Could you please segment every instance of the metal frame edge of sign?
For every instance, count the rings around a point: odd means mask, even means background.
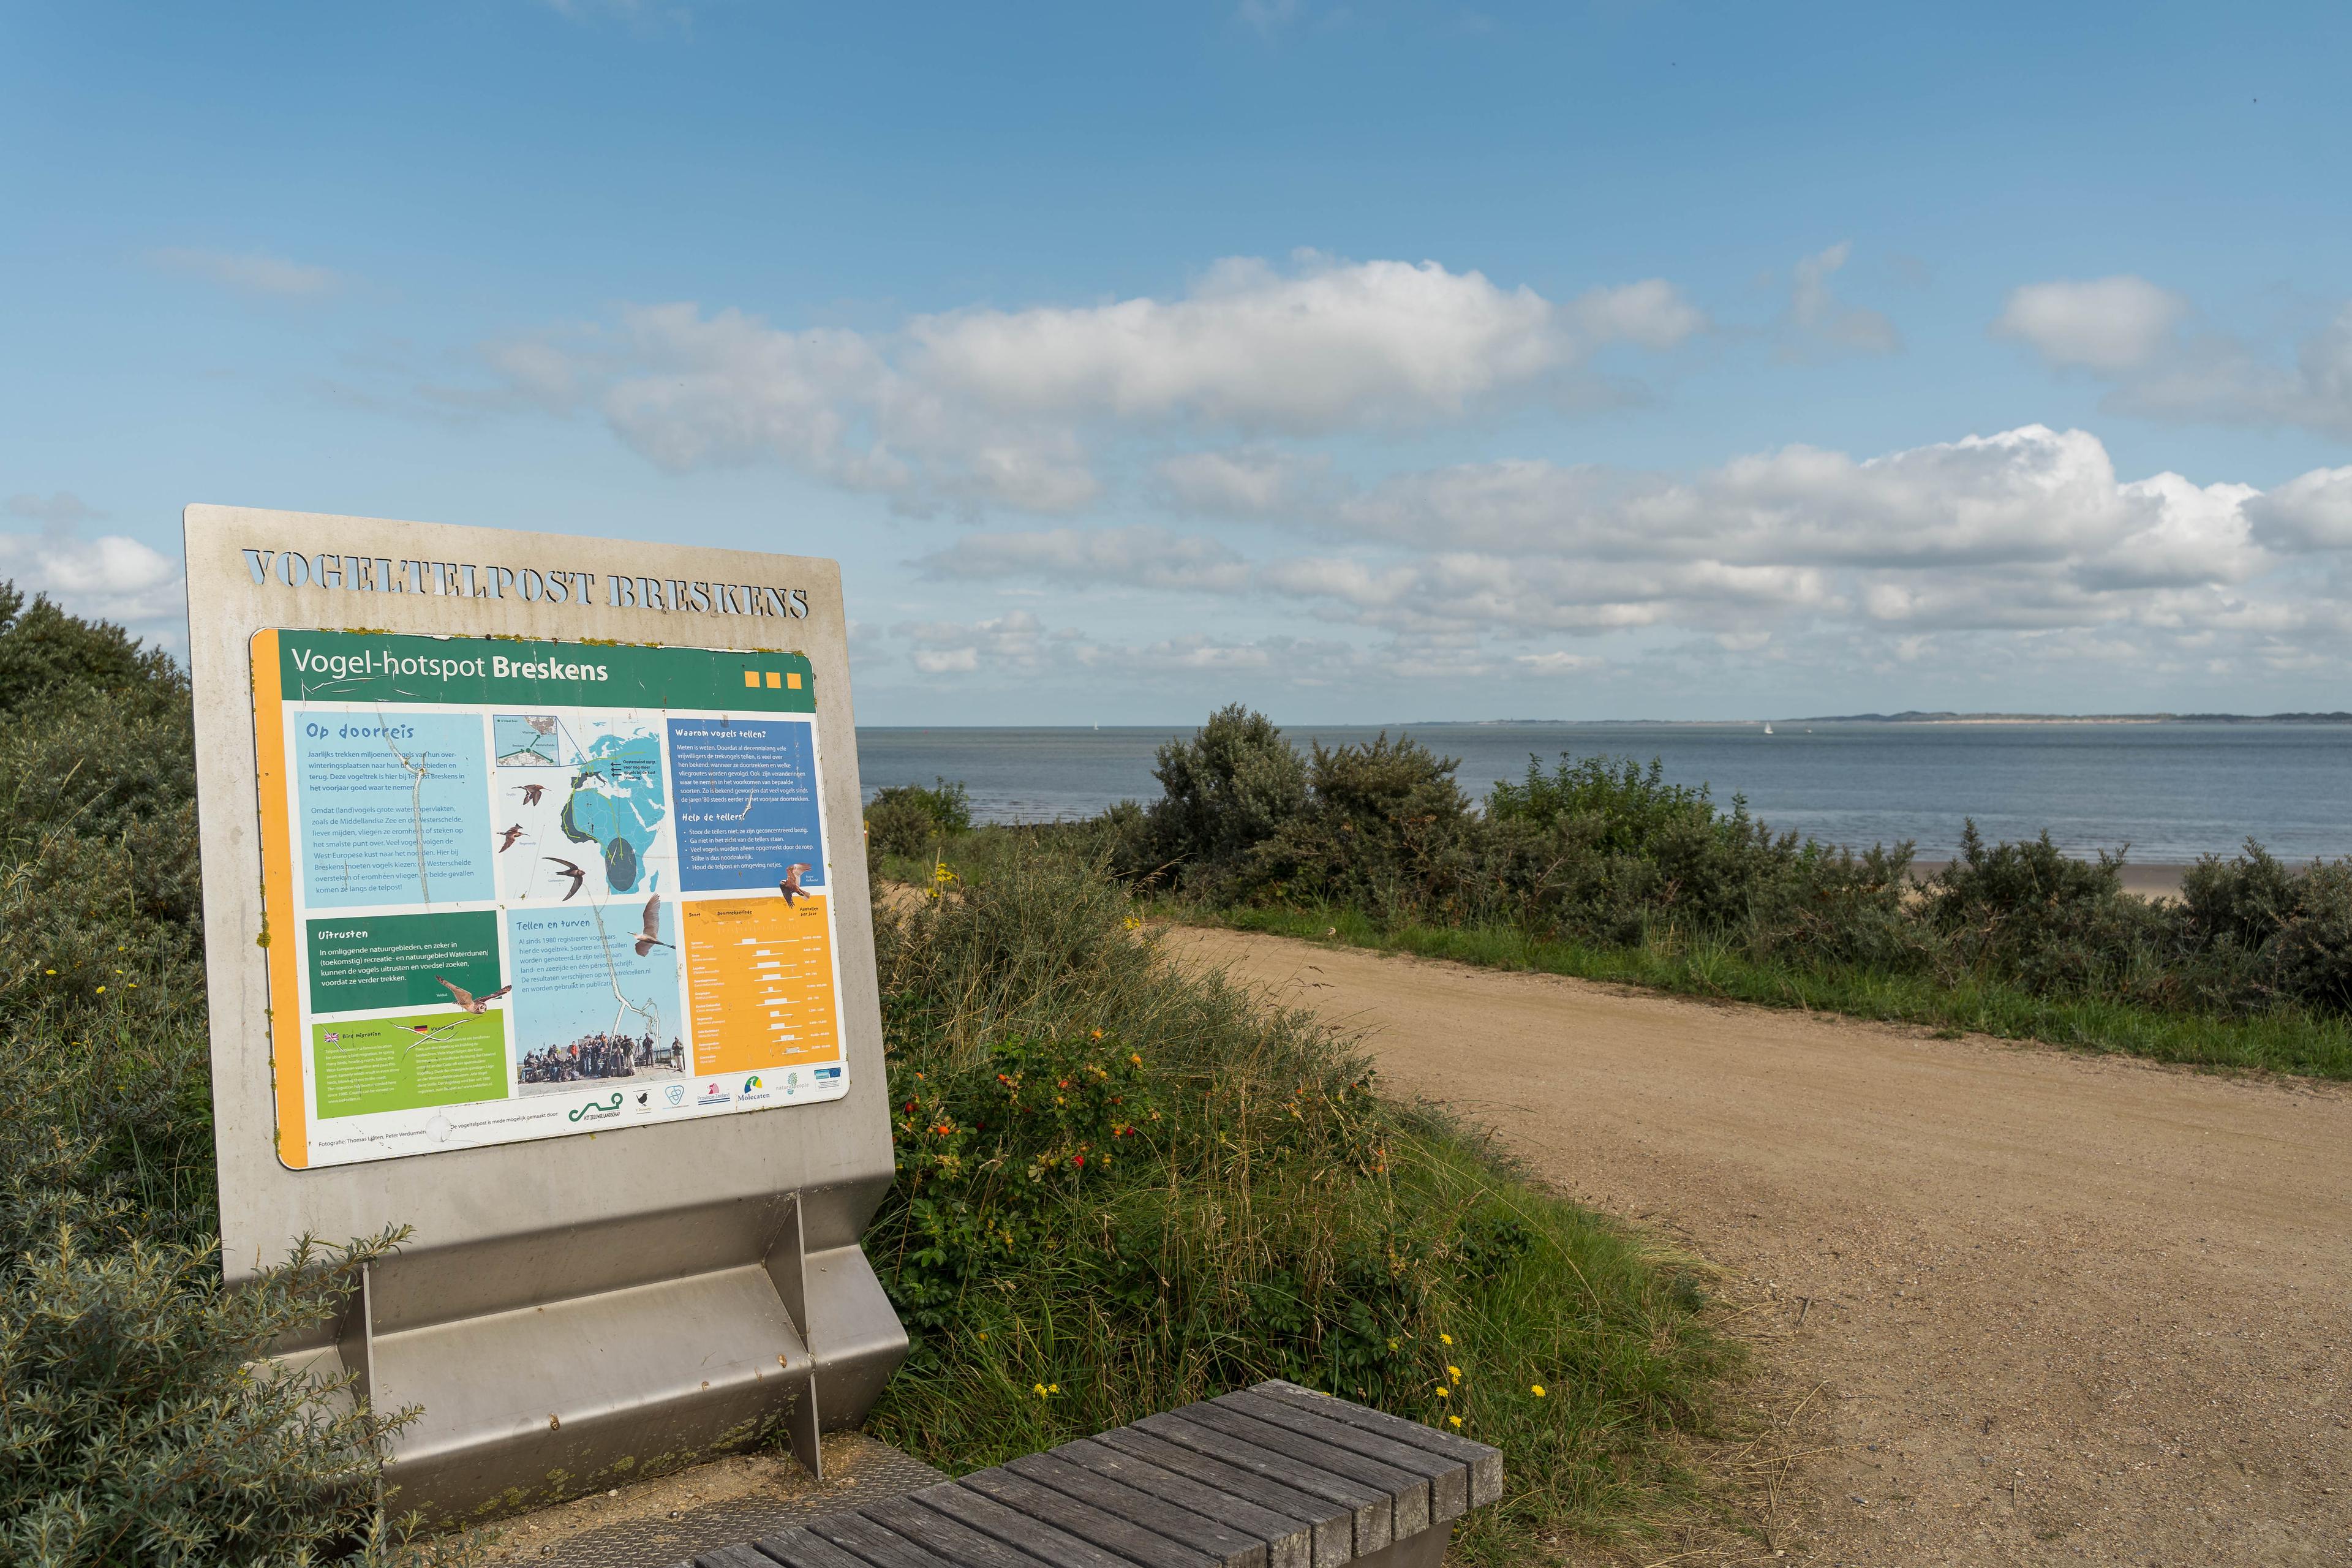
[[[906,1352],[907,1339],[857,1240],[891,1182],[893,1169],[839,567],[814,558],[287,511],[193,505],[184,514],[224,1266],[232,1283],[252,1279],[307,1236],[335,1241],[410,1226],[410,1241],[368,1273],[341,1317],[277,1352],[283,1363],[355,1374],[356,1393],[383,1410],[421,1405],[425,1414],[392,1440],[388,1502],[452,1521],[505,1512],[610,1485],[615,1477],[782,1435],[814,1470],[817,1432],[856,1424]],[[262,844],[290,839],[283,732],[257,730],[280,695],[254,660],[256,634],[281,631],[499,639],[560,676],[639,647],[793,657],[757,705],[807,713],[814,725],[839,1046],[848,1087],[837,1099],[305,1168],[281,1158],[278,1086],[305,1067],[299,1022],[271,993],[295,965],[293,879]]]

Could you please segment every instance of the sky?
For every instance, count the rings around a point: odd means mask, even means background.
[[[1236,700],[1292,724],[1528,718],[1723,719],[1909,709],[2068,712],[2340,710],[2352,656],[2352,8],[2338,5],[1314,4],[823,7],[734,0],[485,0],[388,6],[79,4],[0,11],[0,575],[183,648],[180,509],[211,502],[768,550],[842,562],[858,720],[866,724],[1184,723]]]

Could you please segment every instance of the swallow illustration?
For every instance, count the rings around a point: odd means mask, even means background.
[[[574,863],[555,857],[541,858],[562,868],[560,874],[570,879],[571,884],[562,901],[567,901],[580,890],[585,880],[586,873]]]
[[[520,837],[525,830],[519,823],[501,832],[499,852],[503,853],[513,846]]]
[[[545,786],[541,784],[534,783],[515,786],[523,793],[523,804],[527,806],[536,805],[541,799]]]
[[[478,997],[446,979],[436,975],[436,980],[450,991],[457,1005],[468,1014],[480,1015],[484,1013],[488,1003],[507,994],[512,989],[510,984]]]
[[[646,956],[654,946],[672,947],[675,952],[674,945],[661,940],[657,934],[661,898],[656,894],[647,900],[643,911],[643,933],[635,940],[634,952],[640,957]]]
[[[801,880],[803,874],[813,868],[811,865],[804,863],[796,863],[788,867],[786,874],[780,885],[780,890],[789,908],[800,898],[811,896],[809,892],[802,887]]]

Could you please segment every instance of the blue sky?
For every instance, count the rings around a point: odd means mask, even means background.
[[[2344,200],[2346,7],[1310,5],[898,8],[474,0],[404,7],[15,7],[0,24],[0,574],[179,643],[178,509],[196,500],[823,553],[845,563],[860,719],[877,723],[1184,721],[1237,698],[1292,722],[1498,717],[1724,717],[1910,707],[2054,710],[2338,708],[2352,646],[2352,205]]]

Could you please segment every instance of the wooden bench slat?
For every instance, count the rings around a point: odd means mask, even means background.
[[[1131,1426],[1108,1430],[1089,1441],[1211,1487],[1304,1524],[1313,1531],[1313,1568],[1337,1568],[1353,1559],[1351,1505],[1291,1488],[1263,1473],[1229,1464]]]
[[[1308,1408],[1252,1391],[1223,1395],[1213,1403],[1422,1476],[1429,1484],[1431,1522],[1442,1522],[1462,1515],[1468,1506],[1470,1477],[1467,1464],[1347,1424],[1334,1421]]]
[[[1267,1568],[1267,1544],[1262,1537],[1238,1531],[1216,1520],[1085,1468],[1051,1454],[1028,1456],[1008,1461],[1004,1468],[1210,1555],[1223,1568]]]
[[[869,1568],[863,1561],[797,1525],[753,1542],[754,1548],[772,1562],[784,1564],[786,1568]]]
[[[1057,1568],[1133,1568],[1132,1564],[1116,1553],[1013,1510],[980,1492],[950,1481],[910,1494],[910,1500],[940,1514],[1019,1549]]]
[[[1022,1513],[1054,1525],[1150,1568],[1213,1568],[1214,1558],[1003,1468],[995,1468],[968,1475],[955,1484],[978,1491]]]
[[[861,1507],[857,1511],[897,1534],[919,1544],[961,1568],[1040,1568],[1039,1558],[901,1497]]]
[[[1350,1510],[1353,1556],[1361,1557],[1388,1545],[1392,1538],[1392,1499],[1388,1492],[1234,1436],[1231,1432],[1196,1424],[1174,1413],[1149,1415],[1133,1424],[1136,1428],[1181,1447],[1266,1476],[1302,1491],[1344,1504]]]
[[[1476,1507],[1500,1500],[1504,1488],[1502,1452],[1494,1447],[1415,1421],[1281,1380],[1270,1380],[1256,1385],[1253,1391],[1289,1401],[1336,1420],[1465,1462],[1470,1468],[1472,1481],[1470,1506]]]
[[[1169,1470],[1090,1438],[1061,1446],[1050,1451],[1052,1457],[1213,1519],[1265,1543],[1268,1568],[1313,1568],[1311,1524],[1270,1510],[1246,1499]]]
[[[1424,1477],[1360,1455],[1317,1437],[1307,1436],[1209,1402],[1181,1408],[1176,1415],[1320,1468],[1350,1478],[1378,1489],[1390,1499],[1393,1510],[1391,1538],[1402,1541],[1429,1525],[1429,1486]]]
[[[749,1545],[728,1546],[698,1554],[691,1560],[692,1568],[776,1568],[773,1563]]]
[[[811,1532],[863,1559],[874,1568],[950,1568],[949,1560],[890,1531],[855,1510],[819,1516],[807,1522]]]

